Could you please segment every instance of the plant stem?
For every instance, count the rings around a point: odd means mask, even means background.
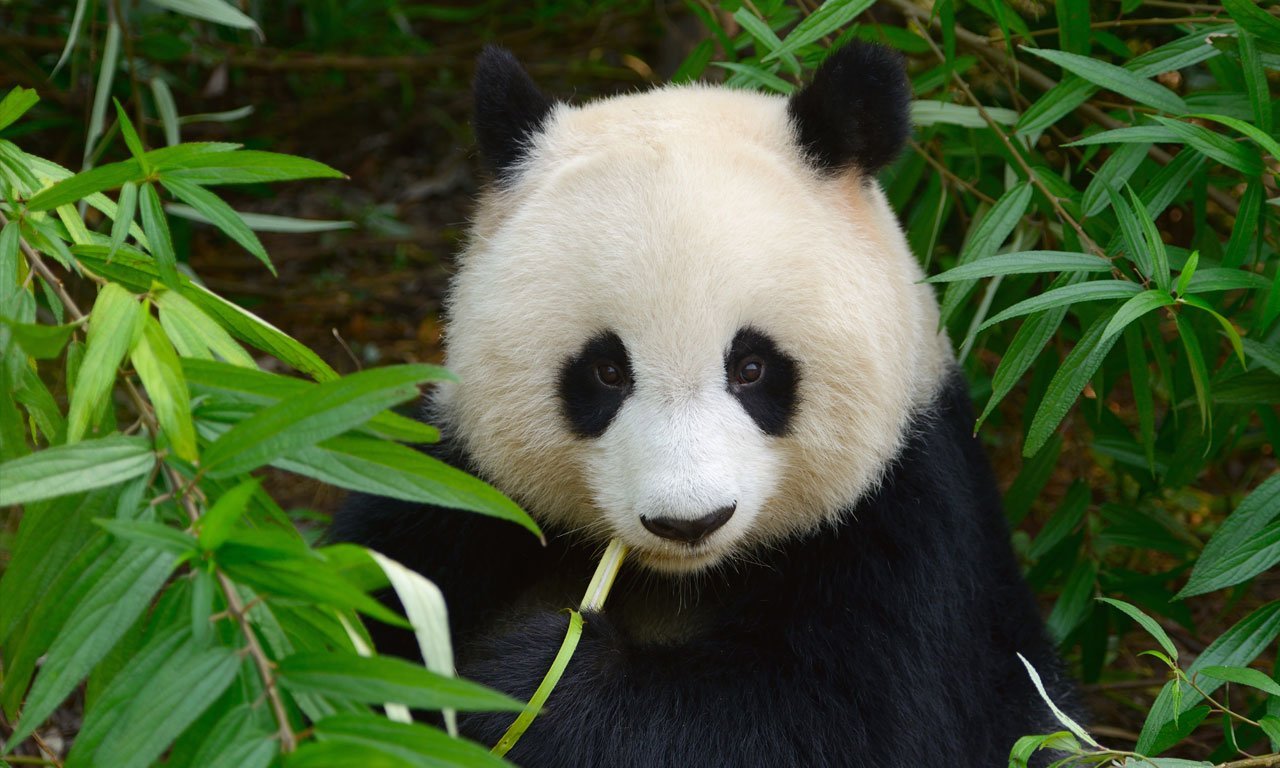
[[[271,662],[260,644],[233,583],[223,572],[218,571],[217,576],[230,612],[235,616],[247,643],[248,649],[265,687],[266,694],[278,724],[282,752],[293,752],[297,745],[297,738],[291,727],[283,700],[276,685]],[[66,291],[62,283],[44,262],[39,253],[20,237],[19,242],[33,269],[52,287],[67,310],[76,320],[83,320],[85,315]],[[188,485],[173,467],[165,463],[162,470],[171,488],[192,523],[199,520],[201,513]],[[153,409],[129,378],[121,377],[124,387],[144,423],[153,436],[159,432]],[[9,221],[0,213],[0,227]]]

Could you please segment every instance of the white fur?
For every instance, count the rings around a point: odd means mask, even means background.
[[[752,546],[808,531],[834,519],[874,485],[898,451],[913,412],[932,398],[952,356],[939,330],[936,302],[878,186],[851,173],[831,179],[813,170],[800,156],[782,97],[695,86],[673,87],[555,110],[512,184],[484,199],[450,296],[447,362],[463,382],[441,392],[442,415],[486,476],[542,520],[600,541],[619,535],[653,568],[676,571],[703,568]],[[786,436],[773,438],[762,433],[725,387],[724,357],[735,334],[747,325],[767,334],[799,364],[799,407]],[[605,330],[617,333],[628,349],[636,387],[602,437],[584,440],[570,432],[556,388],[562,366],[589,338]],[[697,518],[731,502],[739,505],[732,519],[695,548],[674,545],[644,530],[639,515]]]

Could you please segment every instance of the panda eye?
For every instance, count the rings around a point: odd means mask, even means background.
[[[765,361],[757,355],[749,355],[739,360],[735,368],[735,375],[736,385],[747,386],[757,383],[763,376],[765,372]]]
[[[594,369],[597,380],[606,387],[616,389],[624,388],[627,383],[627,378],[621,366],[609,360],[600,360],[595,365]]]

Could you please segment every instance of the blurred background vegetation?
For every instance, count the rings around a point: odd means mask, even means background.
[[[1195,689],[1171,707],[1192,714],[1171,722],[1166,666],[1137,652],[1159,647],[1153,637],[1096,596],[1120,597],[1151,615],[1188,661],[1215,647],[1214,665],[1254,668],[1276,679],[1280,490],[1243,502],[1259,485],[1275,486],[1280,370],[1275,106],[1272,99],[1280,66],[1280,14],[1272,3],[1167,0],[886,0],[879,2],[649,0],[430,3],[390,0],[243,0],[205,22],[172,12],[207,5],[176,0],[0,1],[0,92],[16,85],[37,89],[42,101],[4,136],[73,170],[129,157],[103,93],[120,100],[147,146],[161,146],[178,129],[182,141],[227,141],[315,158],[351,177],[274,187],[240,186],[226,198],[238,211],[288,219],[254,219],[279,277],[218,231],[169,208],[177,255],[207,286],[297,337],[340,371],[440,358],[441,298],[477,191],[484,182],[467,125],[473,56],[489,41],[512,48],[548,93],[575,101],[693,78],[786,92],[839,43],[854,36],[891,45],[907,54],[919,128],[905,156],[882,179],[919,256],[932,274],[1003,252],[1064,252],[1111,259],[1111,279],[1130,285],[1070,294],[1058,305],[1010,310],[1021,300],[1080,284],[1094,270],[1057,265],[1030,271],[955,273],[937,288],[984,420],[979,430],[1000,476],[1018,550],[1092,711],[1092,734],[1110,746],[1225,761],[1276,745],[1280,698],[1239,683],[1200,712]],[[319,483],[276,472],[268,487],[295,519],[324,520],[342,494]],[[1249,516],[1199,577],[1202,595],[1177,600],[1208,541],[1238,506]],[[1127,304],[1142,291],[1177,295],[1177,303]],[[111,227],[89,210],[88,226]],[[17,525],[10,515],[0,551]]]

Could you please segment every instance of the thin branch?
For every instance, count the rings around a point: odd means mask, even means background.
[[[1213,22],[1220,20],[1215,16],[1189,16],[1176,18],[1152,18],[1122,19],[1089,23],[1089,29],[1100,29],[1154,26],[1169,26],[1177,24]],[[1056,35],[1062,30],[1059,26],[1043,29],[1030,31],[1029,34],[1014,33],[1009,36],[1010,40],[1024,39],[1028,37],[1034,37]],[[987,37],[988,42],[992,44],[1002,44],[1005,39],[1004,34],[994,34]]]

